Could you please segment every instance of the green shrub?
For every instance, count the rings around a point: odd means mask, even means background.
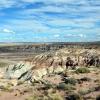
[[[87,81],[90,82],[91,80],[91,79],[87,77],[84,77],[79,80],[83,81]]]
[[[77,80],[79,84],[82,82],[87,82],[85,81],[90,82],[91,80],[91,79],[87,77],[82,77],[84,78],[78,79]]]
[[[55,86],[57,85],[50,83],[46,84],[45,85],[45,89],[49,89],[57,87]]]
[[[62,83],[58,83],[60,84],[56,87],[59,89],[66,90],[70,90],[68,91],[72,90],[75,90],[75,86],[74,88],[71,84]]]
[[[53,88],[53,85],[51,84],[46,84],[45,87],[47,89]]]
[[[100,100],[100,96],[99,94],[96,98],[96,100]]]
[[[97,80],[93,80],[95,81],[93,82],[100,83],[100,80],[99,79],[95,79]]]
[[[85,95],[89,93],[89,90],[87,89],[82,89],[84,90],[80,90],[77,92],[81,95]]]
[[[0,62],[0,67],[4,67],[8,66],[8,63],[2,62]]]
[[[49,94],[40,96],[36,95],[33,95],[27,98],[26,100],[64,100],[62,96],[61,96],[57,93],[51,93]]]
[[[100,68],[100,64],[99,64],[95,66],[98,68]]]
[[[43,85],[44,83],[45,89],[55,88],[56,86],[56,85],[48,81],[42,81]]]
[[[62,72],[62,75],[65,77],[69,76],[68,75],[68,71],[66,70]]]
[[[96,87],[95,86],[95,91],[100,91],[100,85]]]
[[[53,94],[51,94],[48,96],[48,100],[63,100],[63,97],[62,97],[57,93]]]
[[[17,85],[20,85],[24,83],[24,81],[18,81]]]
[[[66,84],[69,84],[76,85],[77,81],[76,79],[72,78],[65,78],[64,80]]]
[[[33,95],[33,96],[28,97],[26,100],[40,100],[38,96]]]
[[[80,68],[79,68],[75,71],[77,74],[82,73],[89,73],[91,71],[87,68],[84,67]]]
[[[93,87],[85,90],[81,90],[78,92],[82,95],[85,95],[95,91],[100,91],[100,86],[96,86],[98,87]]]
[[[73,93],[75,94],[72,94],[67,97],[66,96],[66,100],[83,100],[82,96],[78,95],[80,94]]]
[[[11,92],[14,90],[11,88],[11,85],[6,85],[8,86],[0,86],[0,88],[2,91]]]

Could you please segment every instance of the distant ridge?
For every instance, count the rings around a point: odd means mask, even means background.
[[[87,43],[92,44],[97,44],[95,43],[100,44],[100,41],[89,41],[87,42],[0,42],[0,44],[89,44]]]

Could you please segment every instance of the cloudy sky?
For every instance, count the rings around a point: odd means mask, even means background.
[[[56,42],[72,42],[91,41],[99,41],[100,39],[100,0],[1,0],[0,3],[0,42]]]

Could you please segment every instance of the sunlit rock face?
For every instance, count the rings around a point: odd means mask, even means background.
[[[9,78],[19,78],[22,74],[26,72],[30,69],[31,69],[33,65],[31,64],[29,63],[31,62],[19,62],[18,64],[9,66],[6,70],[6,77]]]
[[[77,66],[81,67],[82,66],[87,66],[85,67],[92,66],[99,67],[100,65],[100,52],[96,50],[82,49],[62,49],[60,50],[59,50],[55,52],[43,53],[34,57],[33,59],[29,59],[23,62],[19,62],[18,64],[14,65],[8,67],[6,71],[6,76],[7,78],[16,79],[24,81],[28,81],[29,80],[31,82],[37,81],[42,79],[44,77],[42,76],[48,75],[53,73],[56,74],[60,73],[69,68],[76,68]]]

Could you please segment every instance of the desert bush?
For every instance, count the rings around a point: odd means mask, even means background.
[[[96,100],[100,100],[100,96],[99,94],[96,98]]]
[[[89,93],[97,91],[97,92],[100,91],[100,86],[96,86],[96,87],[89,88],[87,92],[88,95]]]
[[[84,95],[88,94],[95,91],[100,91],[100,86],[96,86],[98,87],[94,87],[87,89],[81,90],[80,89],[79,94]]]
[[[45,84],[45,89],[49,89],[54,87],[53,86],[52,84]]]
[[[44,84],[45,88],[45,89],[56,88],[56,85],[46,80],[45,82],[45,80],[41,82]]]
[[[68,75],[68,71],[66,70],[62,72],[62,76],[65,77],[69,76]]]
[[[72,78],[64,78],[65,83],[68,84],[76,85],[77,81],[76,79]]]
[[[57,87],[55,86],[57,85],[50,83],[46,84],[45,85],[45,89],[49,89]]]
[[[87,81],[90,82],[91,80],[91,79],[87,77],[84,77],[79,80],[83,81]]]
[[[17,84],[18,85],[20,85],[24,83],[24,81],[19,80]]]
[[[66,96],[66,100],[83,100],[82,96],[80,94],[74,93],[75,94],[70,94],[67,98]]]
[[[78,68],[75,72],[78,74],[81,73],[89,73],[91,71],[89,69],[85,67],[80,67],[82,68]]]
[[[96,65],[96,68],[100,68],[100,63]]]
[[[41,95],[35,94],[25,99],[26,100],[49,100],[47,95],[45,96],[46,95]]]
[[[25,100],[42,100],[40,99],[39,98],[39,97],[35,95],[29,97]]]
[[[97,80],[94,80],[94,82],[100,83],[100,80],[99,79],[95,79]]]
[[[66,90],[70,91],[71,90],[75,90],[75,87],[73,85],[64,83],[59,83],[59,86],[58,84],[57,88],[62,90]]]
[[[27,98],[26,100],[64,100],[62,96],[61,96],[57,93],[49,93],[51,94],[44,95],[38,96],[40,95],[33,95]]]
[[[13,88],[12,90],[11,85],[6,85],[8,86],[0,86],[0,89],[3,91],[9,92],[13,91]]]
[[[57,91],[57,89],[56,88],[52,88],[47,90],[48,94],[51,93],[56,93]]]
[[[89,90],[87,89],[82,89],[77,92],[81,95],[85,95],[89,93]]]
[[[49,94],[48,99],[49,100],[64,100],[62,96],[59,95],[61,94],[56,93],[54,94]]]
[[[100,91],[100,85],[96,87],[95,86],[95,91]]]
[[[4,62],[0,62],[0,68],[8,66],[8,63]]]
[[[87,82],[85,81],[90,82],[91,80],[91,79],[87,77],[84,77],[80,79],[77,79],[78,83],[80,83],[84,81]]]

